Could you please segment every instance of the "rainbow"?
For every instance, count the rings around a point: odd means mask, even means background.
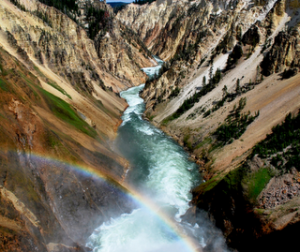
[[[61,164],[65,167],[67,167],[71,170],[78,172],[84,176],[93,176],[93,178],[99,179],[109,184],[115,188],[120,190],[132,199],[136,201],[142,206],[149,210],[164,224],[180,239],[184,242],[188,251],[195,252],[201,252],[202,250],[198,242],[192,239],[186,235],[184,235],[179,225],[175,225],[177,223],[168,216],[152,201],[144,195],[142,195],[134,189],[129,185],[124,183],[120,184],[110,177],[102,174],[99,170],[91,167],[73,164],[68,163],[68,162],[51,157],[47,157],[34,153],[23,153],[32,158],[36,158],[39,161],[48,162],[52,162],[57,164]]]

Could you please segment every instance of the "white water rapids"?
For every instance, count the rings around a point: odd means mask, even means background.
[[[169,225],[164,219],[145,204],[141,204],[129,214],[124,214],[101,225],[90,237],[87,244],[94,252],[168,252],[209,251],[226,251],[224,239],[219,231],[207,220],[203,217],[192,224],[182,220],[182,216],[188,209],[192,197],[190,190],[196,185],[200,183],[200,178],[195,164],[189,161],[187,153],[169,137],[148,122],[142,119],[142,114],[145,108],[144,101],[139,97],[139,93],[145,85],[141,85],[122,92],[121,96],[126,99],[129,106],[122,116],[123,122],[119,129],[116,145],[120,151],[131,163],[131,169],[127,176],[127,183],[147,199],[160,208],[175,225]],[[162,62],[157,60],[160,66],[143,69],[150,76],[158,73]],[[177,226],[181,231],[184,237],[176,232],[172,226]],[[187,236],[193,241],[194,245],[190,245],[186,238]]]

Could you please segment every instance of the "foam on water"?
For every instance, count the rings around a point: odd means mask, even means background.
[[[153,67],[142,68],[142,69],[150,78],[156,76],[154,75],[158,75],[161,67],[164,62],[165,61],[163,61],[158,58],[154,56],[154,58],[158,64],[157,66]]]
[[[121,93],[121,96],[126,99],[129,105],[123,116],[124,121],[119,130],[119,135],[116,142],[124,156],[130,160],[133,167],[128,176],[128,181],[136,190],[141,191],[150,198],[168,214],[176,220],[180,222],[180,216],[185,213],[189,206],[189,202],[191,199],[190,189],[192,188],[196,172],[195,165],[189,161],[186,153],[170,138],[165,135],[149,123],[140,118],[145,106],[142,99],[139,96],[139,92],[144,86],[142,85]],[[93,251],[101,252],[136,251],[140,252],[153,251],[191,251],[178,236],[172,230],[146,209],[141,208],[133,211],[131,214],[125,214],[102,225],[96,230],[90,238],[88,245],[93,248]]]
[[[124,214],[118,218],[102,225],[102,226],[98,228],[90,238],[90,242],[94,247],[94,251],[117,252],[121,251],[124,252],[141,251],[145,252],[149,251],[187,251],[185,244],[170,230],[158,220],[158,219],[145,209],[138,209],[129,214]],[[156,232],[148,232],[154,230]]]
[[[192,198],[190,191],[200,180],[196,165],[189,161],[187,153],[169,137],[148,122],[143,120],[141,116],[145,108],[145,104],[139,96],[139,92],[143,89],[144,85],[130,89],[121,93],[121,96],[126,99],[129,106],[122,116],[123,123],[120,127],[118,136],[116,140],[116,145],[119,150],[131,162],[131,170],[127,173],[126,182],[129,184],[137,191],[159,208],[176,224],[172,225],[167,225],[155,214],[142,206],[138,209],[133,210],[130,214],[124,214],[103,224],[92,234],[87,245],[95,252],[165,252],[183,252],[194,251],[175,230],[171,226],[178,226],[183,232],[192,236],[197,242],[202,247],[206,245],[206,233],[198,226],[192,226],[188,223],[183,223],[180,217],[186,212],[189,207],[189,203]]]

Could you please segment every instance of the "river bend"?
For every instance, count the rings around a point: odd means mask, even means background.
[[[200,183],[200,177],[195,164],[188,159],[188,154],[171,138],[142,118],[145,107],[143,99],[139,97],[139,92],[143,89],[144,85],[128,89],[120,94],[130,104],[122,116],[123,122],[119,129],[116,145],[119,150],[131,163],[131,167],[125,181],[145,198],[145,202],[150,202],[162,211],[164,215],[158,214],[146,205],[141,205],[128,214],[124,214],[101,225],[90,237],[87,246],[92,248],[94,252],[179,252],[202,251],[202,249],[209,251],[225,251],[224,240],[220,232],[214,228],[212,224],[203,217],[196,223],[191,224],[183,221],[181,216],[185,214],[192,198],[190,191],[194,186]],[[158,60],[158,67],[142,69],[151,77],[158,73],[162,61]]]

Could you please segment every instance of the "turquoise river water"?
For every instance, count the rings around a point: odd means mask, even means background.
[[[224,239],[221,234],[204,215],[191,223],[186,222],[182,217],[190,207],[189,203],[192,198],[191,189],[201,181],[196,165],[188,159],[188,155],[176,142],[141,117],[146,107],[143,100],[138,93],[143,89],[144,85],[128,89],[120,94],[130,104],[122,116],[123,122],[119,129],[116,145],[118,149],[131,163],[131,168],[127,175],[126,182],[134,188],[145,200],[159,209],[162,214],[156,214],[153,208],[141,205],[128,214],[126,213],[103,224],[91,235],[87,244],[95,252],[179,252],[202,251],[227,251]],[[143,69],[150,78],[159,71],[162,61],[156,58],[158,63],[157,67]]]

